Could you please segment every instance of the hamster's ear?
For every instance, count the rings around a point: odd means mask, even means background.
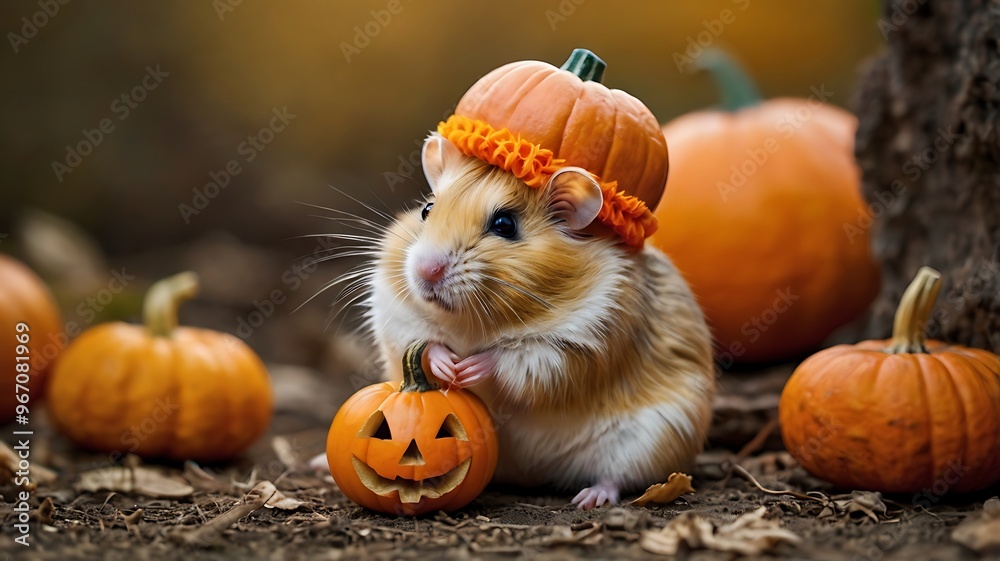
[[[590,173],[580,167],[567,167],[561,169],[552,175],[547,186],[549,193],[549,203],[550,211],[556,216],[564,220],[571,229],[580,230],[591,224],[598,215],[603,204],[603,194],[600,186]]]
[[[423,172],[435,195],[440,195],[447,182],[442,180],[445,170],[458,163],[462,156],[461,152],[457,148],[438,133],[434,132],[425,140],[421,154]]]

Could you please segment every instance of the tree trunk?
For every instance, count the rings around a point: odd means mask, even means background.
[[[855,152],[863,174],[863,192],[870,205],[870,216],[860,216],[854,227],[871,229],[874,252],[882,262],[882,289],[873,306],[866,331],[869,337],[886,337],[890,334],[894,310],[903,291],[921,265],[932,266],[942,272],[944,284],[927,332],[932,337],[1000,352],[1000,42],[1000,0],[884,0],[884,12],[878,24],[887,42],[886,49],[865,68],[853,105],[860,119]]]

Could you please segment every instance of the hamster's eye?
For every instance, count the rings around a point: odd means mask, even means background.
[[[491,219],[489,227],[490,232],[507,239],[514,239],[517,235],[517,222],[515,216],[511,211],[505,210],[499,210],[494,213]]]
[[[421,213],[421,219],[425,222],[427,218],[430,211],[434,204],[435,203],[431,202],[426,204]]]

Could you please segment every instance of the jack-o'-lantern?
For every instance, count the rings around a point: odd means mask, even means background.
[[[422,362],[426,343],[415,343],[408,348],[403,359],[404,379],[400,385],[388,382],[365,387],[345,402],[332,423],[327,443],[327,457],[334,480],[348,498],[367,508],[393,514],[415,515],[438,510],[454,510],[466,505],[480,494],[492,477],[498,458],[498,444],[488,410],[476,395],[454,388],[445,392],[427,378]]]

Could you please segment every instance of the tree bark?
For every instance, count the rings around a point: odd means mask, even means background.
[[[870,216],[860,216],[854,227],[871,228],[873,250],[882,263],[882,289],[871,310],[866,333],[869,337],[888,337],[898,299],[921,265],[931,266],[942,272],[944,284],[928,328],[928,336],[1000,352],[1000,0],[884,0],[879,28],[887,40],[886,49],[866,66],[853,104],[860,121],[855,152],[862,171],[864,194],[869,203]]]

